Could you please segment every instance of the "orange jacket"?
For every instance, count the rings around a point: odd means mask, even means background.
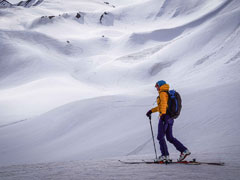
[[[168,106],[168,96],[167,92],[164,91],[169,91],[169,85],[167,84],[165,84],[163,85],[159,88],[158,94],[159,92],[159,96],[157,98],[157,104],[158,106],[154,108],[151,109],[152,113],[159,112],[160,114],[160,116],[164,114],[166,114]]]

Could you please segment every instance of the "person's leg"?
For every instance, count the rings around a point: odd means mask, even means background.
[[[158,134],[157,139],[159,140],[160,148],[160,149],[162,156],[168,156],[169,154],[167,146],[165,139],[165,132],[164,123],[162,118],[160,118],[158,126]]]
[[[174,145],[176,149],[182,153],[183,152],[187,149],[183,144],[174,137],[173,136],[172,127],[173,129],[173,124],[174,120],[169,118],[168,116],[168,120],[167,118],[166,123],[168,123],[168,125],[166,131],[166,137],[168,141]]]

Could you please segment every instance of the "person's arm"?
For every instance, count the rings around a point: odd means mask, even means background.
[[[158,106],[156,107],[155,107],[151,109],[152,113],[158,112],[159,110]]]
[[[150,121],[151,119],[151,114],[157,112],[159,112],[159,106],[157,106],[153,108],[147,112],[146,116],[149,117]],[[159,104],[159,96],[157,99],[157,103]]]

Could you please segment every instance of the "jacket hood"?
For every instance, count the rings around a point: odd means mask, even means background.
[[[169,87],[170,88],[168,84],[166,84],[162,85],[159,89],[159,93],[161,91],[169,91]]]

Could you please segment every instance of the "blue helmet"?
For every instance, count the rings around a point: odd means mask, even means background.
[[[161,87],[163,85],[167,83],[163,80],[161,80],[157,82],[155,86]]]

